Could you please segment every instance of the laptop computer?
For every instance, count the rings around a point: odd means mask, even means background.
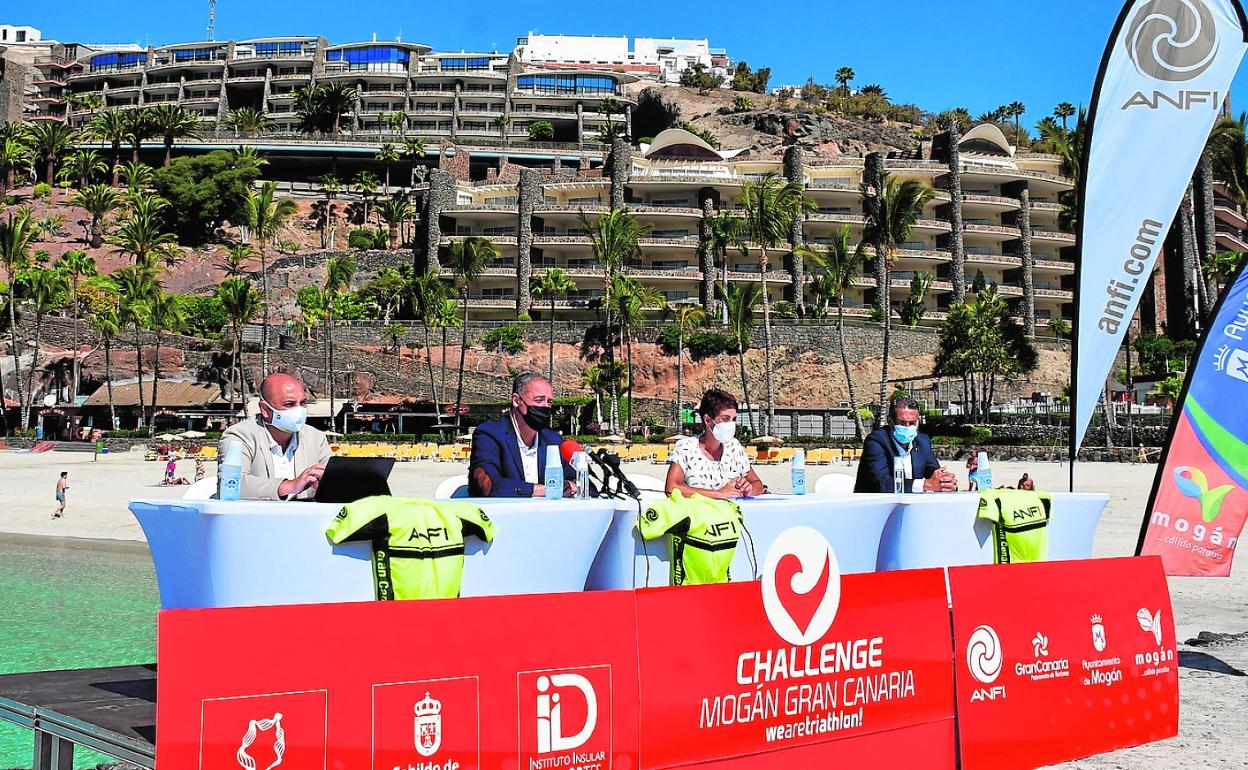
[[[388,484],[388,478],[396,461],[392,458],[360,458],[330,457],[314,498],[314,502],[344,504],[353,502],[371,496],[391,494]]]

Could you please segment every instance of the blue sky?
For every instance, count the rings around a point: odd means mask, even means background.
[[[912,102],[934,111],[962,105],[976,115],[1017,99],[1029,107],[1022,121],[1029,126],[1049,113],[1058,102],[1088,103],[1099,59],[1120,5],[1113,0],[947,0],[793,1],[766,3],[725,0],[702,4],[564,2],[523,3],[483,1],[454,3],[455,13],[442,13],[442,3],[304,0],[217,0],[216,39],[239,39],[279,34],[323,35],[334,42],[396,38],[428,44],[439,50],[509,50],[523,33],[704,37],[736,58],[773,69],[772,85],[804,82],[808,75],[829,83],[837,66],[851,66],[857,73],[856,85],[879,83],[895,101]],[[208,0],[167,0],[58,1],[9,3],[0,21],[38,26],[46,36],[68,41],[163,44],[204,39]],[[1248,76],[1241,74],[1235,84],[1248,89]],[[1248,108],[1247,89],[1243,101],[1235,110]]]

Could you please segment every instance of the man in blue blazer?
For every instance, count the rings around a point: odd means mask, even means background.
[[[957,477],[941,465],[931,449],[930,439],[918,432],[920,420],[919,403],[910,397],[898,397],[891,402],[889,408],[889,424],[873,431],[865,440],[854,491],[860,493],[894,493],[894,460],[901,456],[906,471],[905,492],[957,492]]]
[[[525,373],[514,378],[512,390],[512,405],[505,416],[480,424],[473,433],[468,479],[469,495],[473,497],[541,497],[545,495],[544,474],[548,446],[560,447],[562,437],[550,428],[553,404],[553,388],[546,378],[536,373]],[[571,466],[561,460],[565,479],[564,494],[569,497],[575,494],[575,473]]]

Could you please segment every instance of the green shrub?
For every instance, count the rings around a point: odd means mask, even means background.
[[[388,240],[384,232],[378,230],[359,228],[351,231],[348,237],[348,246],[353,249],[364,250],[380,248],[385,248],[388,244]]]
[[[523,330],[519,327],[511,324],[491,329],[483,334],[480,341],[483,349],[488,350],[500,349],[511,354],[515,354],[525,350],[527,346]]]
[[[986,443],[990,442],[993,436],[992,428],[986,426],[972,426],[970,433],[970,438],[973,443]]]
[[[532,317],[527,313],[520,313],[517,317],[517,322],[522,323],[532,323]]]
[[[50,197],[53,191],[51,186],[46,183],[37,183],[33,188],[33,197],[40,200],[46,199]]]
[[[735,354],[737,350],[736,341],[732,337],[708,330],[699,330],[687,336],[684,342],[684,349],[695,359],[710,357],[722,354]],[[670,325],[661,330],[658,336],[659,344],[670,354],[675,354],[678,349],[678,326]]]
[[[549,121],[541,120],[531,122],[528,131],[530,141],[553,141],[555,134],[554,125]]]
[[[171,165],[156,170],[154,184],[156,192],[172,204],[162,212],[162,218],[176,233],[181,244],[194,246],[208,242],[225,220],[234,223],[245,221],[245,199],[259,173],[254,166],[237,160],[231,152],[220,150],[197,156],[187,156],[174,159]]]

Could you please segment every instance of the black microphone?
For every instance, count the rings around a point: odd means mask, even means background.
[[[639,499],[640,491],[633,482],[627,478],[620,467],[621,461],[617,454],[599,448],[597,458],[607,473],[615,478],[624,492],[635,499]]]

